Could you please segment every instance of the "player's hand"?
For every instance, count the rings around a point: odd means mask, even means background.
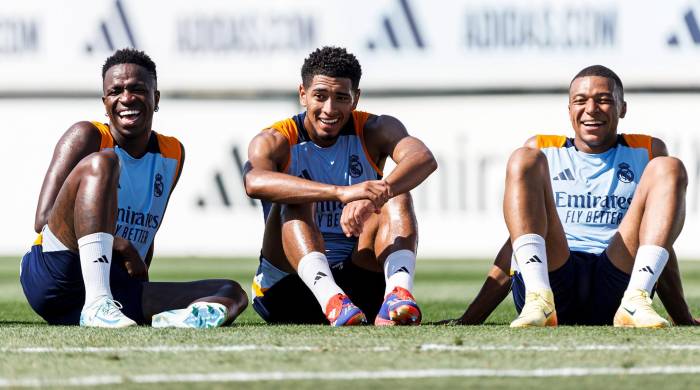
[[[365,199],[371,201],[377,209],[381,208],[390,198],[390,192],[389,185],[383,180],[371,180],[349,186],[339,187],[339,191],[338,198],[341,203],[347,204],[353,201]]]
[[[134,278],[148,281],[148,269],[146,265],[143,261],[131,242],[120,237],[115,237],[113,247],[113,261],[116,259],[120,259],[123,263],[129,275]]]
[[[340,221],[341,227],[344,233],[348,237],[354,236],[358,237],[362,233],[364,224],[371,215],[378,212],[379,210],[372,201],[363,199],[364,200],[357,200],[346,204],[343,209]]]

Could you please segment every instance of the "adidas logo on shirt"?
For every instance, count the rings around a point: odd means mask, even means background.
[[[410,274],[410,273],[406,267],[404,266],[402,266],[402,267],[398,269],[398,270],[393,273],[395,274],[401,272],[407,273]]]
[[[567,168],[563,171],[562,171],[557,175],[552,178],[552,180],[558,181],[560,180],[564,181],[568,180],[572,181],[575,180],[574,176],[569,168]]]
[[[638,272],[647,272],[653,275],[655,274],[650,266],[646,266],[638,270]]]

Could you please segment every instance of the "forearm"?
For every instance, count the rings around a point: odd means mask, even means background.
[[[278,203],[295,204],[299,204],[319,201],[334,200],[338,200],[338,190],[337,186],[311,181],[287,174],[272,171],[258,170],[250,170],[245,177],[245,183],[246,193],[252,198]]]
[[[61,188],[71,172],[83,158],[92,153],[100,150],[101,134],[91,122],[78,122],[66,131],[57,144],[54,150],[53,156],[43,180],[35,215],[35,229],[38,233],[48,221],[49,216]]]
[[[44,210],[37,209],[37,211],[35,217],[35,224],[34,228],[36,233],[40,233],[42,231],[44,224],[45,226],[48,222],[48,211]]]
[[[426,149],[421,149],[414,152],[407,153],[405,157],[399,161],[394,169],[384,180],[390,185],[391,197],[410,191],[421,183],[433,172],[437,169],[437,163],[430,151]]]
[[[512,249],[508,238],[499,251],[483,285],[479,292],[460,319],[460,323],[467,325],[471,325],[482,324],[496,308],[507,296],[511,288],[510,265],[510,261],[512,254]]]
[[[37,207],[35,215],[35,230],[38,234],[46,223],[48,223],[49,216],[59,192],[70,172],[78,162],[75,160],[75,164],[71,163],[60,167],[60,169],[53,165],[49,167],[44,179],[37,204]]]
[[[692,325],[696,324],[685,299],[677,259],[674,251],[671,251],[668,262],[658,281],[657,290],[658,295],[672,320],[677,325]]]
[[[494,265],[480,291],[460,319],[460,323],[467,325],[475,325],[482,324],[506,297],[509,293],[511,288],[511,278],[495,265]]]

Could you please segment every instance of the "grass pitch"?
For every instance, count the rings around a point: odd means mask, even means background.
[[[0,260],[0,387],[58,387],[112,385],[141,388],[158,384],[173,388],[227,388],[244,386],[248,389],[271,388],[427,388],[551,388],[555,386],[586,388],[697,388],[700,365],[695,357],[700,349],[700,329],[681,327],[663,330],[616,329],[611,327],[561,327],[553,329],[512,330],[506,325],[516,316],[511,300],[505,301],[483,326],[453,327],[430,325],[407,328],[333,328],[326,326],[266,326],[250,307],[232,327],[207,330],[155,329],[144,327],[114,330],[46,326],[31,310],[25,300],[18,281],[18,259],[5,258]],[[460,315],[477,292],[490,265],[485,261],[424,261],[419,261],[415,292],[427,323]],[[251,259],[161,259],[155,259],[151,272],[151,280],[190,280],[214,277],[234,278],[247,288],[258,263]],[[685,291],[694,313],[700,313],[700,262],[681,262]]]

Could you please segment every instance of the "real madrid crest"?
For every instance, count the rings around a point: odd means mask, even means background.
[[[349,173],[351,177],[356,178],[362,175],[363,173],[363,167],[360,161],[358,156],[353,154],[354,155],[350,155],[349,160]]]
[[[631,169],[629,164],[623,162],[618,165],[617,177],[619,181],[626,183],[629,183],[634,181],[634,173]]]
[[[154,192],[156,197],[161,197],[163,194],[164,187],[163,180],[163,176],[159,173],[157,173],[155,177],[154,188]]]

